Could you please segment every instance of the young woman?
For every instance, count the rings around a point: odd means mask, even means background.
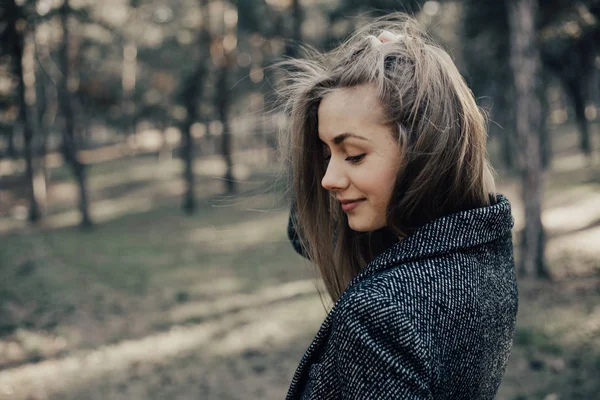
[[[283,88],[290,116],[289,141],[283,144],[288,153],[293,192],[293,204],[288,233],[298,251],[316,264],[334,305],[302,359],[289,389],[287,399],[493,399],[509,359],[517,312],[517,287],[514,272],[511,232],[513,221],[508,200],[495,192],[493,172],[486,159],[486,120],[448,54],[433,42],[408,15],[395,15],[368,24],[333,52],[287,63],[287,78]]]

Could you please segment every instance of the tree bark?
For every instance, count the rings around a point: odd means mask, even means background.
[[[190,122],[185,124],[182,134],[183,143],[182,144],[182,154],[185,166],[183,175],[186,187],[182,207],[185,213],[190,215],[194,213],[196,208],[194,177],[193,168],[193,159],[194,147],[193,138],[191,134],[191,129],[192,123]]]
[[[33,147],[34,130],[31,112],[27,99],[27,88],[23,63],[24,59],[25,37],[27,29],[24,23],[19,27],[17,25],[22,18],[20,14],[19,9],[15,1],[11,0],[8,4],[6,11],[8,15],[8,25],[9,37],[14,38],[14,46],[12,49],[12,66],[18,80],[18,84],[19,120],[24,136],[24,154],[26,165],[26,177],[29,203],[28,218],[29,222],[38,222],[41,216],[40,209],[37,199],[35,188],[34,156]]]
[[[14,127],[9,127],[8,130],[7,136],[8,136],[7,140],[8,140],[7,154],[11,159],[16,160],[17,158],[17,152],[15,142],[15,131]]]
[[[197,204],[195,196],[195,179],[193,170],[194,158],[196,147],[191,131],[193,123],[198,119],[198,105],[204,85],[205,80],[208,73],[208,61],[210,57],[210,53],[211,37],[209,29],[210,20],[208,0],[200,0],[199,4],[203,16],[202,27],[198,36],[199,48],[201,52],[200,60],[195,70],[185,84],[185,89],[183,93],[183,101],[187,112],[187,116],[182,131],[182,156],[184,163],[184,171],[183,176],[186,188],[183,199],[182,208],[186,214],[194,214]]]
[[[302,27],[303,19],[302,8],[299,0],[292,0],[292,40],[287,40],[285,48],[285,55],[289,57],[297,57],[298,53],[298,47],[302,40]]]
[[[223,157],[226,165],[226,169],[224,178],[226,187],[226,193],[230,194],[236,192],[236,183],[233,176],[233,166],[231,154],[231,135],[228,117],[229,119],[230,91],[228,85],[228,81],[230,66],[229,57],[226,57],[227,59],[221,67],[219,72],[219,76],[217,86],[217,92],[218,102],[217,100],[219,118],[222,124],[221,151]]]
[[[122,102],[124,111],[126,118],[128,141],[135,144],[137,149],[137,125],[136,106],[134,100],[134,95],[136,90],[137,68],[137,55],[138,49],[136,43],[132,40],[124,44],[123,49],[122,85]],[[131,20],[134,20],[136,11],[134,11]]]
[[[24,155],[26,163],[26,176],[29,201],[28,219],[31,223],[39,221],[41,217],[40,208],[37,200],[35,180],[33,143],[34,131],[32,122],[32,118],[26,96],[26,85],[24,77],[23,59],[24,53],[24,32],[19,32],[17,42],[15,45],[15,53],[14,68],[18,78],[19,116],[24,136]]]
[[[593,76],[595,69],[595,42],[589,38],[584,38],[579,40],[572,39],[565,54],[558,56],[547,50],[543,55],[543,62],[556,74],[572,104],[580,137],[579,144],[580,149],[591,164],[593,153],[593,145],[590,136],[590,127],[585,112],[586,106],[588,102],[593,96],[588,86],[593,85]]]
[[[579,145],[580,143],[580,149],[589,160],[591,158],[592,152],[589,129],[589,125],[585,113],[586,101],[585,90],[582,83],[578,80],[571,80],[565,84],[565,85],[573,103],[574,112],[580,136]],[[587,78],[582,80],[587,83]]]
[[[232,142],[229,120],[229,109],[231,101],[231,89],[228,83],[231,70],[235,64],[237,40],[237,29],[236,25],[226,19],[224,13],[223,18],[223,28],[220,46],[221,52],[215,63],[219,69],[218,77],[216,86],[217,94],[217,111],[222,125],[221,146],[221,153],[226,165],[226,169],[224,177],[226,194],[233,194],[236,190],[236,183],[233,176],[233,165],[231,152]],[[235,38],[235,45],[231,46],[230,38]]]
[[[510,171],[514,171],[516,166],[515,158],[515,150],[514,140],[512,132],[514,132],[514,116],[513,118],[514,109],[512,102],[513,94],[510,88],[513,85],[506,85],[509,87],[501,87],[497,89],[495,99],[496,99],[493,111],[494,119],[498,121],[500,128],[493,128],[501,138],[501,146],[502,158],[504,162],[504,166]]]
[[[69,54],[70,40],[70,33],[68,25],[70,10],[69,0],[65,0],[60,10],[61,21],[63,29],[63,39],[60,50],[60,55],[63,75],[60,84],[60,101],[65,123],[65,127],[63,137],[63,146],[66,159],[70,166],[78,184],[79,194],[79,208],[81,215],[80,227],[85,228],[90,228],[92,224],[89,211],[89,203],[87,193],[87,176],[85,166],[79,159],[77,152],[77,145],[75,136],[74,115],[70,88],[69,85],[71,74],[71,66]]]
[[[189,84],[183,94],[185,106],[187,113],[186,119],[182,128],[182,156],[184,163],[184,171],[183,176],[186,188],[183,199],[182,207],[184,212],[189,215],[193,214],[196,208],[195,189],[195,182],[193,169],[194,159],[194,140],[191,132],[192,126],[196,118],[196,98],[197,92],[196,87],[196,81],[194,78],[198,78],[198,71],[191,76]]]
[[[542,164],[540,136],[543,128],[542,102],[540,98],[541,80],[541,59],[536,34],[536,26],[538,7],[536,0],[511,0],[507,3],[510,30],[511,52],[511,65],[515,81],[516,130],[520,153],[519,159],[522,170],[522,193],[525,210],[525,224],[523,235],[519,272],[524,275],[534,274],[539,277],[550,278],[544,255],[544,233],[541,216],[542,208],[544,175]]]
[[[541,104],[541,129],[540,133],[541,147],[541,160],[544,171],[550,167],[552,160],[552,139],[548,127],[547,122],[550,110],[548,100],[546,96],[546,89],[548,85],[548,73],[544,69],[542,64],[541,84],[539,89],[539,93]]]

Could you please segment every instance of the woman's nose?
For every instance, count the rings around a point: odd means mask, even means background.
[[[327,190],[332,191],[338,191],[347,188],[349,181],[341,166],[337,165],[337,162],[332,158],[326,168],[325,174],[321,182],[322,187]]]

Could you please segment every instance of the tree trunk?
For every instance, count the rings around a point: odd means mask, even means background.
[[[195,145],[191,130],[193,124],[197,119],[198,101],[204,86],[204,82],[208,73],[208,62],[210,55],[209,50],[211,42],[211,38],[209,28],[210,20],[208,0],[200,0],[199,4],[203,17],[202,26],[199,36],[199,48],[202,53],[196,69],[186,84],[186,88],[183,93],[183,99],[187,112],[187,117],[182,130],[183,139],[182,148],[182,155],[185,166],[183,176],[185,182],[186,188],[184,195],[182,207],[186,214],[193,214],[196,208],[195,187],[195,179],[193,169],[195,149]]]
[[[292,0],[292,36],[291,40],[286,40],[285,51],[285,55],[289,57],[296,57],[298,54],[298,47],[302,40],[302,28],[303,18],[301,5],[299,0]]]
[[[182,142],[181,153],[184,163],[184,171],[183,176],[186,188],[184,195],[182,206],[184,212],[189,215],[193,214],[196,210],[195,187],[195,182],[193,169],[194,159],[194,140],[191,132],[192,126],[195,120],[196,108],[196,90],[188,90],[184,91],[184,101],[186,104],[187,115],[186,120],[182,128]],[[192,75],[192,79],[198,75],[196,73]],[[196,86],[192,83],[188,88]]]
[[[513,92],[509,89],[512,85],[505,85],[508,87],[501,87],[496,92],[496,102],[494,109],[494,119],[499,122],[500,128],[495,128],[495,130],[501,138],[501,150],[505,168],[510,171],[515,171],[515,150],[514,140],[512,132],[514,132],[514,116],[513,118],[514,108],[512,102]]]
[[[191,134],[191,129],[192,123],[187,123],[183,130],[183,134],[182,153],[185,167],[184,170],[184,179],[186,187],[182,208],[186,214],[193,214],[196,208],[196,204],[194,188],[193,158],[194,148],[193,138]]]
[[[547,72],[543,71],[541,76],[542,78],[539,95],[541,103],[541,129],[540,133],[541,147],[541,160],[543,169],[546,170],[549,168],[552,161],[552,139],[548,127],[547,121],[550,110],[548,100],[546,94],[546,90],[549,81]]]
[[[134,96],[136,88],[137,72],[137,55],[138,49],[135,41],[129,41],[123,45],[122,87],[122,99],[123,109],[126,116],[127,131],[129,143],[133,143],[137,150],[137,125],[136,108],[134,100]],[[135,20],[137,11],[135,8],[130,19],[131,21]]]
[[[536,0],[510,0],[508,4],[508,15],[510,29],[511,51],[511,65],[515,80],[516,130],[520,153],[519,158],[522,170],[522,192],[525,209],[525,225],[523,233],[522,247],[519,272],[526,275],[534,274],[540,277],[549,278],[544,256],[544,235],[541,217],[542,210],[543,188],[544,175],[542,165],[540,136],[543,128],[541,92],[541,65],[540,54],[536,34],[536,25],[538,8]]]
[[[17,16],[17,6],[14,1],[10,4],[15,17],[9,22],[11,31],[16,39],[14,46],[13,63],[13,68],[17,76],[18,82],[19,120],[22,127],[24,138],[24,155],[26,163],[26,177],[29,201],[28,220],[31,222],[36,222],[40,220],[41,215],[39,206],[36,195],[36,190],[35,180],[33,143],[34,131],[31,113],[27,99],[27,87],[24,75],[24,52],[26,28],[19,30],[16,28]]]
[[[63,147],[66,158],[70,166],[78,184],[79,194],[79,208],[81,215],[80,227],[84,228],[88,228],[92,226],[89,210],[89,205],[87,193],[87,177],[85,167],[78,158],[77,149],[77,144],[75,136],[74,115],[71,96],[71,92],[69,86],[71,74],[71,69],[69,53],[70,35],[68,24],[70,11],[69,1],[65,0],[60,10],[61,19],[63,30],[63,39],[60,50],[60,55],[63,75],[60,84],[61,89],[59,94],[61,106],[65,123],[63,138]]]
[[[230,194],[236,192],[236,183],[233,176],[233,165],[231,153],[231,135],[229,121],[229,110],[231,99],[231,89],[228,84],[230,72],[236,61],[237,31],[237,27],[233,19],[226,18],[227,9],[223,15],[223,28],[220,46],[222,52],[215,62],[219,69],[218,77],[216,86],[217,96],[217,111],[222,124],[221,147],[221,153],[226,165],[226,169],[224,177],[226,193]],[[228,40],[234,38],[236,40]]]
[[[217,84],[218,112],[222,125],[221,150],[226,166],[226,170],[224,178],[226,186],[226,193],[230,194],[236,192],[236,184],[233,175],[233,166],[231,154],[231,134],[228,120],[230,97],[230,91],[227,83],[228,81],[230,67],[228,59],[221,67]]]
[[[275,103],[275,95],[273,87],[277,87],[277,77],[272,68],[269,67],[275,58],[269,40],[265,40],[261,45],[260,50],[263,54],[263,62],[262,66],[264,75],[263,82],[267,82],[270,84],[260,84],[261,95],[263,96],[262,105],[263,110],[266,105]],[[266,162],[270,164],[276,162],[276,148],[273,147],[273,143],[277,143],[277,133],[273,126],[273,120],[274,116],[266,113],[261,117],[261,127],[257,135],[260,135],[259,142],[264,146],[267,153]]]
[[[7,136],[8,134],[8,141],[7,154],[11,159],[16,160],[17,158],[17,154],[15,142],[15,131],[14,127],[10,127],[9,126]]]
[[[23,128],[24,140],[24,155],[26,163],[26,176],[29,201],[28,220],[31,222],[36,222],[40,220],[41,215],[39,205],[37,201],[35,179],[33,153],[33,132],[27,102],[25,101],[24,84],[22,69],[17,71],[19,75],[19,98],[20,108],[19,119]]]
[[[565,85],[573,103],[574,110],[577,124],[580,136],[580,149],[588,160],[591,159],[592,153],[592,148],[590,138],[589,125],[585,114],[586,100],[583,85],[580,80],[574,80],[571,80]],[[588,79],[582,78],[585,83]]]
[[[44,111],[47,106],[45,96],[45,84],[39,67],[38,66],[36,55],[38,51],[37,45],[34,37],[35,33],[32,29],[27,32],[23,67],[25,75],[32,77],[26,87],[27,104],[30,110],[29,114],[31,121],[32,129],[35,133],[31,148],[34,155],[33,169],[34,175],[34,193],[40,213],[42,217],[47,207],[47,171],[45,159],[46,151],[46,134],[42,127],[41,117]]]
[[[47,168],[46,157],[48,153],[48,142],[50,134],[55,126],[57,114],[59,110],[58,98],[58,89],[54,83],[53,77],[43,68],[38,68],[39,74],[39,78],[35,80],[38,84],[38,95],[36,103],[38,104],[38,123],[40,138],[40,168],[43,175],[43,181],[45,189],[45,194],[44,203],[47,203],[47,188],[50,177],[50,170]],[[48,45],[42,45],[36,42],[36,57],[39,65],[49,60],[44,55],[49,55]]]

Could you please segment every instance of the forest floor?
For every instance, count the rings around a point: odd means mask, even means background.
[[[222,165],[216,157],[197,162],[199,207],[195,216],[183,216],[179,207],[183,185],[179,178],[183,166],[176,160],[161,160],[148,156],[107,161],[91,165],[89,178],[93,218],[97,224],[90,232],[77,229],[76,188],[64,167],[53,168],[47,216],[41,226],[30,229],[22,220],[24,209],[14,193],[3,193],[4,199],[11,195],[11,211],[0,215],[0,399],[57,399],[220,399],[283,399],[298,362],[326,314],[327,302],[319,297],[312,268],[294,252],[286,237],[287,215],[282,186],[254,166],[260,164],[260,154],[237,165],[241,194],[230,197],[216,196],[223,190]],[[548,239],[546,254],[553,281],[519,278],[519,314],[512,355],[497,400],[519,400],[595,399],[600,391],[600,165],[589,166],[572,147],[566,146],[559,152],[547,177],[544,218]],[[498,189],[512,201],[516,244],[523,221],[518,180],[502,174]]]

